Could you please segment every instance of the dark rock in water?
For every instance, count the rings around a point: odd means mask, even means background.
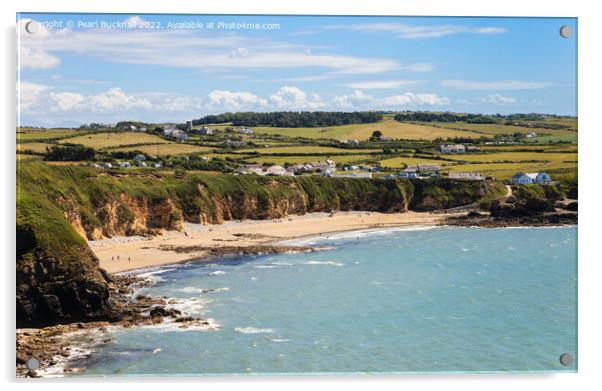
[[[181,323],[184,322],[191,322],[195,320],[196,319],[190,316],[183,316],[185,317],[180,317],[175,320],[175,322]]]
[[[163,307],[155,307],[149,312],[150,317],[165,317],[169,315],[170,314],[168,310],[167,310]]]

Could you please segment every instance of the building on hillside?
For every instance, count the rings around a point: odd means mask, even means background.
[[[213,135],[214,133],[214,131],[210,128],[204,125],[197,130],[197,133],[200,135]]]
[[[145,156],[141,154],[137,154],[133,159],[133,160],[138,161],[145,161],[146,159],[146,157]]]
[[[112,168],[112,164],[107,162],[102,164],[104,165],[103,166],[106,168]]]
[[[548,184],[552,183],[550,175],[544,172],[540,172],[538,173],[518,173],[514,175],[511,179],[511,183],[519,185],[530,184]]]
[[[380,142],[381,141],[389,142],[394,140],[393,137],[387,136],[381,136],[380,138]]]
[[[454,153],[465,153],[466,149],[464,145],[460,144],[444,144],[446,145],[441,145],[440,148],[441,153],[449,154]]]
[[[328,158],[325,162],[332,168],[336,168],[336,164],[333,160],[329,159]]]
[[[465,148],[466,152],[480,152],[481,150],[481,148],[477,146],[466,146]]]
[[[354,139],[348,139],[350,140],[346,140],[345,143],[352,146],[359,146],[360,142],[358,140]]]
[[[243,127],[238,131],[242,134],[251,135],[254,133],[252,129],[247,127]]]
[[[147,167],[147,163],[143,161],[138,161],[137,164],[138,167]]]
[[[120,162],[118,163],[119,167],[124,168],[130,167],[132,165],[128,162]]]
[[[189,132],[190,131],[193,129],[193,122],[191,121],[186,121],[186,128]]]
[[[246,165],[241,167],[236,170],[238,174],[249,174],[264,175],[264,173],[263,166],[258,164],[249,164],[251,165]]]
[[[410,166],[405,168],[400,172],[399,176],[400,178],[409,179],[415,179],[419,176],[417,167],[415,166]]]
[[[351,178],[360,179],[358,178],[367,179],[371,179],[373,175],[373,173],[371,172],[367,172],[363,171],[365,172],[348,172],[344,173],[334,174],[333,177],[340,178]]]
[[[419,173],[424,174],[438,174],[439,170],[439,164],[435,163],[431,163],[433,164],[418,164],[417,167]]]
[[[480,174],[482,173],[474,172],[451,172],[447,175],[449,179],[462,180],[466,180],[481,181],[485,179],[486,178]]]

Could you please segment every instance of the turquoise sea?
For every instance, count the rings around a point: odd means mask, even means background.
[[[217,330],[182,330],[173,325],[111,330],[98,338],[113,338],[112,342],[100,347],[81,364],[88,367],[84,375],[162,375],[360,373],[489,372],[577,371],[577,360],[567,367],[560,365],[559,356],[566,352],[577,358],[577,227],[532,228],[499,228],[417,227],[340,234],[300,240],[295,243],[331,246],[330,250],[311,253],[239,257],[202,263],[191,263],[137,271],[155,280],[155,286],[143,289],[143,293],[181,299],[183,308],[220,326]]]

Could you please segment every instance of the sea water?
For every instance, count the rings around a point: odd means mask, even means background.
[[[300,240],[296,244],[331,246],[330,250],[310,253],[248,256],[138,271],[156,279],[156,284],[144,290],[145,294],[179,298],[189,305],[184,310],[220,325],[217,330],[181,330],[177,326],[116,329],[98,337],[114,339],[97,349],[85,362],[85,375],[198,375],[221,374],[392,373],[474,371],[576,371],[577,361],[566,367],[560,364],[559,356],[566,352],[577,358],[576,309],[577,264],[576,247],[577,227],[497,229],[445,227],[426,227],[347,233]]]

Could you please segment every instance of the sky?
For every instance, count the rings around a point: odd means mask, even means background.
[[[124,120],[151,122],[181,122],[206,115],[240,111],[306,111],[413,110],[503,114],[532,112],[576,116],[577,22],[575,18],[487,18],[262,16],[78,14],[36,14],[22,13],[17,15],[18,72],[17,79],[18,124],[22,126],[74,126],[94,122],[112,123]],[[571,27],[573,36],[562,38],[558,30],[564,25]]]

